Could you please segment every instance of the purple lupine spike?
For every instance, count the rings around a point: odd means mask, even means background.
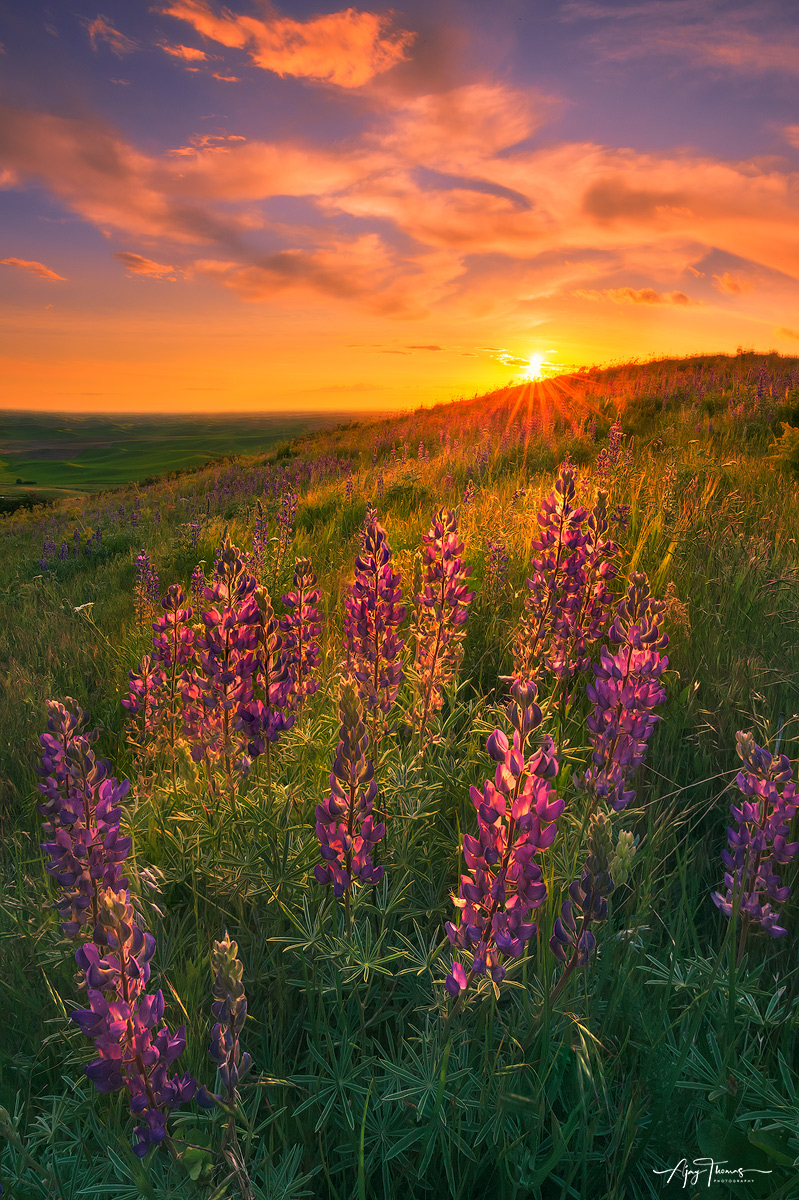
[[[211,959],[214,974],[212,1011],[217,1020],[213,1028],[209,1055],[218,1065],[218,1072],[225,1091],[224,1096],[210,1092],[203,1086],[197,1092],[197,1102],[204,1108],[225,1102],[230,1109],[236,1104],[237,1088],[252,1068],[251,1055],[241,1052],[240,1041],[247,1014],[246,993],[242,982],[243,965],[237,957],[238,947],[225,930],[225,937],[220,941],[215,941]]]
[[[259,581],[263,579],[266,563],[269,542],[268,531],[268,521],[262,507],[260,500],[256,500],[256,513],[253,537],[253,561],[254,573]]]
[[[198,563],[193,570],[190,582],[190,588],[194,604],[198,606],[203,597],[206,585],[203,564]]]
[[[285,558],[294,535],[294,525],[296,517],[298,502],[298,496],[289,488],[281,494],[280,506],[277,514],[278,536],[278,543],[275,555],[272,592],[275,592]]]
[[[483,585],[483,593],[489,605],[496,605],[501,599],[506,589],[508,566],[509,562],[506,545],[502,540],[485,539],[486,567]]]
[[[130,1097],[130,1111],[144,1122],[134,1130],[137,1140],[134,1151],[140,1157],[167,1137],[167,1117],[173,1109],[193,1098],[197,1085],[191,1074],[169,1076],[170,1068],[186,1047],[185,1028],[179,1028],[173,1036],[163,1022],[164,1002],[161,990],[149,994],[144,991],[151,974],[150,964],[155,948],[155,938],[137,925],[128,890],[123,888],[102,893],[93,942],[82,945],[76,953],[76,961],[85,974],[89,1007],[70,1014],[83,1033],[93,1040],[99,1057],[85,1067],[85,1073],[99,1091],[108,1094],[126,1087]]]
[[[383,867],[372,865],[371,850],[385,834],[385,824],[374,822],[373,807],[377,794],[373,763],[366,758],[369,739],[364,722],[358,686],[355,680],[348,678],[342,684],[340,700],[340,730],[338,746],[329,779],[331,791],[330,796],[316,807],[316,832],[324,862],[314,868],[315,878],[322,885],[332,884],[335,897],[347,896],[355,879],[365,883],[377,884],[383,876]]]
[[[38,808],[48,818],[42,827],[54,839],[41,845],[50,860],[46,868],[62,891],[54,905],[62,921],[62,931],[66,937],[75,937],[87,922],[97,922],[99,898],[103,889],[128,886],[121,873],[131,845],[130,838],[120,836],[121,803],[130,788],[127,780],[120,782],[109,774],[109,763],[96,758],[91,748],[90,737],[79,732],[86,716],[82,712],[70,713],[64,705],[49,701],[48,733],[40,738],[44,752],[41,772],[47,778],[38,786],[47,799]]]
[[[430,719],[443,705],[443,688],[456,677],[463,657],[463,642],[469,606],[475,595],[467,589],[472,568],[463,564],[464,543],[459,540],[457,518],[452,511],[442,508],[434,516],[429,532],[424,536],[422,557],[424,573],[420,590],[416,598],[415,622],[412,634],[416,645],[415,659],[418,699],[412,714],[419,733],[420,750],[424,744],[424,734]]]
[[[239,716],[252,700],[252,675],[257,665],[260,620],[255,577],[247,571],[240,552],[226,534],[211,584],[205,588],[205,599],[212,603],[202,614],[203,632],[194,639],[200,669],[185,674],[182,684],[184,729],[191,744],[191,755],[196,763],[205,762],[211,779],[215,760],[223,764],[231,804],[235,807],[235,796],[238,780],[249,772],[251,760],[247,753],[246,741],[239,734]]]
[[[161,698],[166,678],[165,673],[148,653],[142,657],[138,671],[129,671],[128,695],[120,703],[131,713],[132,718],[127,727],[127,736],[132,745],[143,748],[157,735],[160,725]]]
[[[144,627],[151,622],[154,616],[155,605],[159,595],[159,580],[148,553],[143,547],[135,563],[136,575],[134,589],[134,601],[137,620],[140,627]]]
[[[588,841],[589,853],[581,878],[572,882],[569,887],[569,899],[562,904],[560,916],[556,918],[549,944],[553,954],[566,968],[551,993],[550,1003],[554,1002],[575,969],[587,967],[595,948],[595,936],[589,927],[607,919],[609,898],[617,886],[626,881],[636,850],[637,838],[622,830],[614,844],[610,818],[601,811],[593,815],[589,829]]]
[[[617,811],[626,807],[636,795],[628,783],[644,759],[649,741],[660,717],[654,710],[666,700],[666,693],[659,681],[668,664],[668,658],[658,653],[668,645],[668,637],[660,629],[665,603],[651,598],[645,573],[632,573],[626,597],[621,600],[608,636],[618,649],[615,653],[603,646],[600,664],[594,664],[594,681],[586,689],[594,708],[587,722],[592,749],[591,764],[584,775],[575,775],[575,783]]]
[[[534,755],[526,758],[526,738],[541,723],[541,711],[535,702],[536,688],[532,681],[515,681],[509,711],[514,729],[512,741],[498,728],[488,737],[487,750],[496,765],[494,781],[486,780],[482,791],[472,786],[470,796],[477,812],[478,836],[464,834],[463,853],[469,873],[462,875],[458,895],[452,900],[461,913],[459,926],[446,922],[447,934],[453,947],[473,953],[472,965],[468,975],[457,961],[446,981],[446,989],[453,997],[465,992],[475,976],[488,972],[497,985],[507,974],[502,959],[519,958],[538,927],[528,917],[545,901],[547,889],[535,856],[552,845],[557,831],[555,823],[566,807],[549,783],[559,770],[553,741],[547,737]]]
[[[355,581],[351,584],[345,603],[344,628],[345,637],[346,671],[356,679],[363,704],[372,715],[373,743],[379,742],[379,713],[386,715],[394,702],[404,677],[401,658],[405,642],[396,632],[407,611],[401,602],[400,573],[392,570],[392,554],[384,527],[376,519],[367,528],[362,552],[355,559]]]
[[[315,677],[320,665],[321,657],[319,641],[321,635],[320,594],[310,558],[298,558],[295,562],[293,590],[283,596],[283,603],[289,611],[279,622],[283,640],[282,659],[288,674],[287,704],[290,709],[301,709],[306,698],[316,693],[319,687],[319,680]]]
[[[779,923],[780,915],[773,905],[783,904],[790,894],[790,885],[784,885],[774,867],[789,863],[799,849],[799,842],[788,842],[790,824],[799,807],[789,759],[785,754],[775,758],[766,750],[758,746],[750,733],[737,732],[737,752],[745,768],[737,774],[736,783],[745,800],[729,808],[737,826],[728,828],[729,849],[723,852],[725,890],[714,892],[711,899],[727,917],[732,916],[737,897],[742,921],[738,960],[742,959],[749,929],[755,924],[773,938],[784,936],[787,930]]]
[[[242,690],[239,700],[235,728],[243,731],[248,740],[248,752],[252,758],[266,752],[271,789],[271,745],[278,741],[280,734],[293,726],[295,717],[286,713],[290,683],[287,665],[281,654],[282,640],[269,594],[264,588],[256,588],[254,595],[253,625],[256,631],[254,649],[243,664],[250,687]]]
[[[527,582],[529,592],[522,617],[514,639],[514,674],[515,678],[536,679],[544,670],[552,670],[559,678],[568,677],[570,670],[568,648],[573,639],[575,621],[579,615],[582,598],[583,572],[589,535],[583,532],[583,525],[588,516],[587,510],[574,504],[576,493],[574,468],[564,464],[549,496],[543,500],[537,518],[541,534],[532,542],[533,550],[538,552],[531,562],[532,573]]]

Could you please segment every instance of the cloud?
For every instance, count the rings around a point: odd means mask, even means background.
[[[211,77],[219,81],[234,83],[241,82],[241,78],[237,76],[221,74],[217,72],[213,72]]]
[[[186,157],[195,156],[205,152],[222,153],[229,154],[232,144],[246,142],[247,138],[243,135],[223,134],[218,135],[204,134],[195,134],[190,137],[187,145],[168,150],[168,155]]]
[[[775,330],[775,336],[791,340],[799,340],[799,331],[788,328],[783,326]]]
[[[441,351],[444,348],[439,345],[411,345],[406,347],[407,350]]]
[[[115,258],[124,265],[129,275],[136,275],[162,279],[167,278],[171,281],[176,280],[176,268],[170,265],[161,264],[136,253],[128,251],[120,251],[115,254]]]
[[[616,304],[642,304],[646,305],[669,304],[684,306],[693,303],[683,292],[677,291],[665,293],[661,293],[651,288],[636,289],[628,286],[619,288],[601,289],[574,289],[571,293],[573,297],[593,301],[601,301],[608,300]]]
[[[177,44],[172,45],[165,43],[159,43],[159,48],[171,56],[179,59],[185,62],[205,62],[217,58],[198,48]]]
[[[583,36],[583,44],[601,59],[617,60],[636,59],[652,55],[667,55],[687,58],[698,63],[749,73],[774,72],[799,73],[799,37],[793,27],[779,20],[783,14],[766,4],[746,5],[736,11],[728,6],[698,3],[694,0],[653,0],[649,3],[616,5],[578,1],[562,6],[560,17],[569,22],[594,23],[593,28]],[[773,28],[766,36],[761,30],[766,23]]]
[[[730,295],[739,295],[751,290],[756,286],[753,280],[734,275],[729,272],[725,272],[721,275],[714,274],[712,278],[715,281],[713,285],[717,290]]]
[[[344,88],[358,88],[403,60],[414,36],[411,32],[392,29],[392,15],[362,12],[352,8],[299,21],[275,14],[263,19],[237,14],[226,8],[217,13],[207,0],[172,0],[161,9],[163,14],[187,22],[201,35],[226,47],[247,50],[253,63],[263,69],[277,74],[328,82]]]
[[[58,274],[42,263],[37,261],[24,260],[16,257],[10,257],[8,258],[0,259],[0,265],[4,265],[13,266],[32,274],[42,278],[54,281],[65,281],[65,277]]]
[[[783,127],[783,134],[790,145],[795,148],[799,149],[799,124],[791,124]]]
[[[114,53],[119,57],[132,52],[138,49],[138,44],[132,39],[118,31],[109,19],[99,13],[95,19],[87,23],[87,29],[92,47],[96,52],[101,42],[106,43]]]

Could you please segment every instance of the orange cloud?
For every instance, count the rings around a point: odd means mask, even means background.
[[[576,298],[594,301],[609,300],[616,304],[671,304],[683,306],[693,303],[688,296],[681,292],[660,293],[652,288],[635,289],[631,287],[623,287],[608,289],[575,289],[570,294]]]
[[[116,55],[120,57],[137,49],[138,45],[135,41],[118,31],[107,17],[99,13],[96,18],[86,24],[92,48],[97,52],[100,42],[106,43]]]
[[[200,49],[179,44],[172,45],[164,43],[160,43],[160,48],[168,54],[185,62],[203,62],[215,57]]]
[[[726,272],[722,275],[713,275],[714,285],[721,292],[732,295],[740,295],[754,288],[755,284],[752,280],[733,275],[729,272]]]
[[[344,88],[358,88],[406,58],[406,50],[415,36],[406,30],[391,30],[391,16],[348,9],[311,18],[305,22],[279,16],[263,19],[237,14],[225,8],[218,15],[206,0],[173,0],[161,10],[164,14],[187,22],[200,34],[229,48],[246,49],[255,65],[282,76],[291,76],[329,82]]]
[[[36,276],[50,280],[57,281],[65,281],[65,277],[58,274],[49,268],[41,262],[25,260],[14,257],[0,259],[0,264],[16,267]]]
[[[176,269],[172,266],[159,263],[133,252],[123,251],[115,253],[115,258],[124,265],[129,275],[136,275],[162,279],[168,278],[173,282],[176,277],[174,273]]]
[[[783,128],[783,133],[789,144],[795,148],[799,149],[799,124],[791,124],[793,125],[788,125]]]
[[[225,82],[241,82],[240,77],[213,72],[212,77],[217,80]]]
[[[799,331],[788,328],[783,326],[775,330],[775,335],[778,337],[785,338],[791,340],[799,340]]]

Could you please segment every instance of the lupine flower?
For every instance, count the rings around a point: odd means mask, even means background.
[[[54,839],[41,846],[50,859],[47,869],[62,891],[55,903],[65,937],[76,937],[86,922],[97,922],[99,898],[104,890],[128,886],[122,875],[123,864],[130,851],[131,838],[120,836],[121,803],[130,788],[127,780],[120,782],[109,774],[109,763],[96,759],[91,747],[90,736],[80,733],[86,715],[79,709],[74,714],[58,702],[48,701],[48,732],[40,737],[44,754],[39,773],[45,777],[38,787],[46,799],[38,808],[47,819],[43,827]]]
[[[195,605],[199,604],[203,597],[206,584],[204,572],[202,563],[198,563],[195,567],[192,574],[190,582],[190,587],[193,601]]]
[[[422,557],[424,574],[421,587],[415,602],[415,621],[412,635],[415,641],[418,698],[413,714],[422,748],[425,729],[431,716],[443,705],[443,688],[454,679],[462,661],[466,618],[474,593],[468,590],[468,579],[472,568],[463,564],[463,542],[459,541],[456,515],[452,511],[442,508],[434,516],[429,532],[424,536]]]
[[[392,552],[383,526],[375,520],[367,528],[362,551],[355,559],[355,581],[351,584],[345,603],[344,629],[347,671],[356,678],[362,702],[373,717],[373,734],[376,729],[378,711],[387,714],[395,700],[404,676],[400,658],[405,642],[397,633],[397,628],[404,619],[406,610],[401,603],[400,574],[391,570]]]
[[[519,958],[538,927],[528,918],[546,899],[546,886],[535,856],[552,845],[557,832],[555,822],[566,807],[549,784],[559,769],[552,738],[545,738],[539,751],[526,759],[525,741],[542,720],[534,682],[516,680],[512,686],[508,713],[515,730],[512,741],[498,728],[488,737],[488,753],[497,765],[493,782],[486,780],[482,791],[473,786],[470,793],[477,813],[478,836],[464,835],[463,852],[468,872],[462,876],[457,898],[452,898],[461,915],[458,927],[448,921],[445,926],[452,946],[472,953],[472,964],[468,976],[461,963],[455,962],[445,986],[452,997],[466,991],[474,976],[488,972],[497,985],[506,975],[503,958]]]
[[[748,930],[754,923],[773,938],[784,936],[787,930],[779,923],[780,915],[772,904],[783,904],[790,894],[790,885],[782,885],[780,876],[774,868],[789,863],[799,849],[799,842],[788,842],[790,824],[799,806],[789,758],[784,754],[776,758],[756,744],[751,733],[737,732],[737,752],[745,768],[737,774],[736,783],[745,800],[730,807],[736,826],[728,829],[729,850],[723,852],[725,890],[713,893],[713,901],[726,916],[732,916],[737,896],[743,921],[738,959],[742,958]]]
[[[290,611],[279,621],[283,639],[282,662],[288,674],[287,705],[291,708],[301,708],[306,698],[316,693],[319,687],[319,681],[315,676],[319,669],[321,658],[319,643],[321,632],[321,618],[318,606],[320,596],[310,558],[298,558],[295,563],[293,590],[283,596],[283,603]]]
[[[251,764],[244,742],[237,732],[242,708],[248,705],[252,697],[251,677],[257,663],[259,617],[255,577],[246,570],[240,552],[226,535],[211,584],[205,588],[205,597],[212,605],[201,614],[205,632],[195,639],[201,669],[190,676],[183,687],[184,719],[194,762],[204,761],[209,771],[214,760],[222,760],[231,800],[235,804],[236,775],[248,774]]]
[[[268,545],[268,522],[263,510],[260,500],[255,503],[257,509],[253,537],[253,568],[257,579],[262,580],[265,568]]]
[[[203,1086],[198,1090],[197,1101],[202,1107],[211,1107],[218,1103],[227,1103],[231,1108],[236,1102],[237,1088],[252,1068],[251,1055],[241,1052],[240,1041],[247,1015],[246,993],[242,983],[243,965],[237,957],[238,947],[225,930],[225,937],[220,941],[215,941],[211,959],[214,974],[212,1011],[217,1020],[213,1028],[209,1055],[218,1065],[218,1073],[225,1092],[224,1096],[210,1092]]]
[[[629,785],[631,777],[644,760],[648,743],[659,717],[654,710],[666,700],[666,693],[659,681],[668,664],[668,658],[658,653],[668,645],[668,637],[660,629],[665,602],[652,600],[645,573],[632,573],[626,597],[622,599],[608,637],[619,648],[614,652],[603,646],[600,664],[594,664],[594,682],[587,687],[587,695],[595,707],[587,722],[592,751],[590,768],[583,776],[575,776],[576,783],[618,811],[626,807],[636,795]]]
[[[491,539],[485,539],[486,569],[484,579],[484,595],[489,604],[496,604],[500,599],[505,589],[509,561],[506,547],[503,541]]]
[[[127,889],[104,891],[92,942],[81,946],[74,957],[85,974],[89,1007],[70,1014],[83,1033],[94,1041],[98,1056],[84,1071],[100,1093],[108,1094],[126,1086],[130,1096],[130,1111],[144,1122],[136,1128],[134,1152],[141,1157],[166,1138],[168,1113],[194,1096],[197,1084],[190,1074],[169,1077],[169,1069],[185,1049],[185,1029],[181,1026],[173,1036],[163,1023],[164,1003],[162,992],[145,993],[156,939],[137,925]]]
[[[294,534],[294,526],[298,503],[298,496],[290,489],[283,492],[277,516],[278,534],[278,542],[275,557],[273,580],[273,593],[275,590],[285,557]]]
[[[134,588],[134,601],[138,624],[143,627],[153,619],[155,604],[159,596],[159,580],[150,558],[143,547],[135,563],[136,577]]]
[[[281,652],[282,641],[269,594],[266,589],[257,588],[254,595],[255,605],[253,620],[256,631],[254,651],[241,666],[242,682],[246,676],[249,681],[249,688],[243,685],[234,728],[243,730],[248,738],[248,752],[252,758],[266,752],[271,784],[271,761],[270,748],[278,739],[281,733],[293,726],[295,717],[286,715],[284,710],[288,707],[289,673]]]
[[[474,503],[476,492],[475,486],[473,481],[470,477],[468,480],[463,494],[462,505],[465,511],[468,511]]]
[[[581,878],[572,882],[569,888],[569,899],[562,904],[560,915],[555,921],[549,944],[553,954],[566,968],[553,991],[551,999],[555,999],[576,967],[587,967],[595,948],[595,936],[588,926],[606,920],[608,911],[607,900],[615,889],[627,880],[637,844],[631,834],[622,830],[614,847],[611,820],[601,811],[592,816],[588,838],[589,854]]]
[[[352,503],[353,497],[353,478],[351,472],[347,478],[345,489],[345,493],[347,504]]]
[[[315,878],[322,885],[332,884],[335,898],[348,895],[355,878],[364,883],[378,884],[383,875],[383,866],[372,866],[371,849],[385,834],[384,823],[375,824],[372,812],[377,793],[373,764],[365,757],[369,742],[356,682],[346,678],[341,687],[339,741],[330,777],[330,796],[316,807],[316,832],[324,862],[314,868]]]

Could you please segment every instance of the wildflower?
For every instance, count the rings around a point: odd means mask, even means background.
[[[772,938],[784,936],[786,931],[773,904],[783,904],[791,893],[790,885],[782,885],[780,876],[774,868],[789,863],[799,849],[799,842],[788,842],[790,824],[799,807],[790,762],[785,754],[776,758],[756,744],[751,733],[737,732],[737,753],[745,768],[737,774],[736,783],[745,800],[729,807],[737,827],[728,829],[729,849],[723,852],[725,890],[713,893],[713,901],[727,917],[732,915],[737,897],[742,920],[738,960],[742,958],[748,932],[752,925],[757,925]]]
[[[587,687],[587,694],[594,707],[587,721],[592,751],[590,768],[583,776],[575,776],[576,783],[618,811],[626,807],[635,796],[635,791],[628,786],[631,777],[644,760],[648,743],[659,717],[654,710],[665,701],[666,693],[659,681],[668,664],[668,658],[658,653],[668,645],[668,636],[660,629],[665,604],[651,598],[645,573],[632,573],[626,597],[622,599],[608,637],[619,648],[615,653],[603,646],[600,664],[594,664],[594,682]]]
[[[457,518],[452,511],[442,508],[435,514],[429,531],[423,538],[422,558],[424,574],[421,588],[416,597],[416,610],[413,636],[416,646],[416,663],[418,698],[413,715],[419,733],[420,749],[423,745],[425,729],[432,714],[438,711],[443,703],[443,688],[454,679],[462,661],[466,618],[474,593],[468,590],[468,579],[472,568],[463,564],[463,542],[459,540]]]
[[[468,871],[461,879],[458,895],[452,899],[461,914],[459,926],[447,921],[446,930],[452,946],[473,953],[472,966],[467,976],[462,964],[455,962],[445,984],[452,997],[466,991],[475,975],[489,973],[497,985],[507,974],[502,958],[519,958],[538,927],[528,918],[546,899],[546,886],[535,856],[552,845],[557,832],[555,823],[566,807],[549,784],[559,769],[552,738],[545,738],[539,751],[526,759],[525,746],[528,736],[541,722],[541,711],[535,702],[536,688],[532,681],[515,681],[509,711],[514,728],[512,741],[498,728],[488,737],[488,754],[497,764],[493,783],[486,779],[482,792],[473,786],[470,793],[477,814],[478,836],[464,835],[463,852]]]
[[[476,492],[475,486],[473,481],[470,477],[467,482],[463,495],[462,504],[465,511],[468,511],[474,503]]]
[[[396,630],[405,617],[406,609],[401,603],[400,574],[392,570],[392,553],[384,527],[375,519],[366,529],[362,552],[355,559],[355,581],[351,584],[345,603],[344,629],[347,671],[356,678],[362,702],[373,715],[373,735],[376,729],[378,711],[387,714],[395,700],[404,676],[401,660],[404,641]]]
[[[343,681],[340,699],[340,731],[338,745],[330,777],[330,796],[316,807],[316,832],[324,862],[314,868],[315,878],[322,885],[332,884],[335,897],[339,898],[349,893],[354,880],[375,884],[383,877],[383,866],[372,866],[371,849],[386,834],[383,822],[375,825],[372,812],[377,793],[373,764],[366,757],[369,739],[364,722],[358,687],[352,678]]]
[[[142,628],[153,619],[155,604],[159,597],[159,580],[150,558],[143,547],[135,562],[136,576],[134,588],[134,601],[138,623]]]
[[[123,864],[130,851],[131,839],[120,835],[121,803],[130,788],[127,780],[120,782],[109,774],[109,763],[97,760],[91,747],[91,737],[80,732],[86,716],[79,710],[74,714],[58,702],[48,701],[48,733],[40,737],[44,753],[40,773],[46,777],[38,787],[47,799],[38,807],[46,819],[43,829],[54,838],[41,846],[50,859],[47,869],[62,891],[55,903],[65,936],[74,938],[86,923],[97,921],[100,898],[104,890],[128,886],[122,875]]]
[[[321,632],[321,619],[318,607],[320,596],[311,560],[307,558],[298,558],[295,562],[293,590],[283,596],[283,603],[290,610],[280,622],[280,628],[283,638],[282,661],[288,676],[287,703],[289,707],[301,708],[306,698],[318,691],[319,681],[314,676],[319,669],[321,658],[319,643]]]
[[[194,604],[197,605],[202,600],[206,584],[204,572],[202,563],[198,563],[193,570],[190,582],[190,588]]]
[[[173,1036],[162,1021],[165,1007],[162,992],[145,993],[156,939],[137,925],[127,889],[104,892],[92,943],[81,946],[74,957],[85,975],[89,1008],[75,1011],[70,1015],[84,1034],[93,1040],[99,1057],[85,1067],[85,1073],[100,1093],[109,1094],[126,1086],[130,1096],[130,1111],[144,1122],[134,1130],[137,1140],[134,1151],[140,1158],[167,1136],[167,1117],[172,1110],[193,1097],[197,1086],[190,1074],[169,1077],[169,1069],[186,1048],[185,1029],[181,1026]]]
[[[569,888],[569,899],[562,904],[560,916],[556,918],[550,942],[550,948],[557,959],[565,965],[565,970],[552,992],[551,1001],[557,998],[575,968],[587,966],[595,948],[595,937],[589,926],[606,920],[608,911],[608,899],[617,886],[625,882],[628,877],[636,847],[636,839],[626,831],[620,832],[615,846],[610,819],[602,811],[592,817],[588,838],[589,854],[581,878],[572,882]]]
[[[483,587],[485,597],[489,604],[496,605],[500,599],[505,589],[509,561],[506,546],[503,540],[485,539],[486,566]]]
[[[212,1032],[210,1056],[218,1065],[219,1077],[225,1091],[225,1097],[209,1092],[204,1086],[199,1089],[196,1101],[205,1108],[224,1101],[231,1107],[236,1103],[238,1086],[250,1071],[252,1064],[250,1055],[241,1051],[240,1041],[247,1015],[246,993],[242,982],[243,966],[237,957],[238,947],[225,930],[224,939],[214,942],[211,961],[214,974],[212,1011],[217,1020]]]

